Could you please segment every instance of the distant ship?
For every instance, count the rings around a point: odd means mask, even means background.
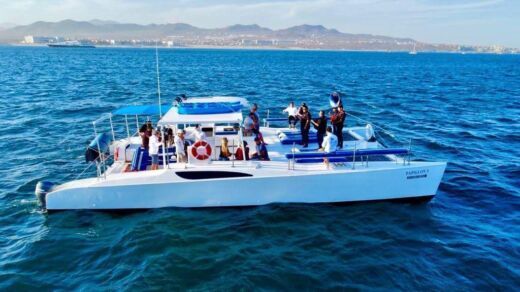
[[[78,41],[67,41],[63,42],[53,43],[48,44],[49,47],[68,48],[95,48],[95,46],[90,44],[85,44]]]

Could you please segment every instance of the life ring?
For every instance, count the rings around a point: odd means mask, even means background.
[[[201,140],[194,143],[191,149],[192,156],[199,160],[204,160],[208,159],[211,155],[212,151],[210,144],[203,140]]]
[[[114,154],[114,158],[116,161],[120,159],[118,159],[119,157],[119,147],[116,147]]]

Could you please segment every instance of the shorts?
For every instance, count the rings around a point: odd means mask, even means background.
[[[153,154],[151,155],[152,163],[153,164],[158,164],[158,156],[159,158],[158,154]]]
[[[177,160],[178,164],[180,162],[187,162],[187,159],[186,154],[177,153],[176,156],[177,156]]]

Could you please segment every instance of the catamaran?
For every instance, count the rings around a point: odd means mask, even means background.
[[[311,130],[309,148],[301,148],[300,130],[276,125],[286,119],[275,117],[265,118],[260,129],[269,152],[270,161],[248,161],[246,156],[232,155],[229,161],[219,161],[223,137],[228,140],[231,154],[246,148],[244,142],[254,148],[254,136],[248,135],[243,126],[244,117],[242,111],[248,107],[248,102],[245,98],[216,96],[182,99],[167,105],[126,106],[104,116],[93,123],[95,138],[86,151],[86,160],[97,167],[97,176],[75,180],[59,185],[48,182],[39,182],[36,188],[36,196],[43,207],[49,211],[78,209],[101,210],[128,210],[173,207],[197,208],[202,207],[227,207],[254,206],[275,203],[336,203],[385,200],[427,200],[432,198],[436,193],[446,167],[446,162],[413,161],[411,144],[401,148],[387,148],[379,140],[372,124],[344,128],[345,141],[343,149],[326,153],[318,149],[315,130]],[[150,156],[142,145],[142,136],[130,124],[129,119],[158,115],[157,126],[160,130],[163,142],[168,131],[185,131],[189,137],[195,130],[197,124],[206,136],[203,141],[186,141],[187,162],[177,162],[175,146],[164,144],[159,151],[159,170],[150,170]],[[115,131],[113,119],[125,120],[126,131]],[[107,132],[100,132],[103,121],[110,125]],[[328,166],[323,163],[324,157],[330,161]]]

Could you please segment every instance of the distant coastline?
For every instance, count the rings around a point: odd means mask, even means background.
[[[409,38],[403,38],[366,34],[356,34],[346,33],[319,25],[310,25],[306,24],[275,30],[254,24],[250,25],[243,25],[239,24],[226,27],[209,29],[196,27],[185,23],[175,23],[143,25],[127,23],[119,23],[111,21],[84,21],[65,20],[57,22],[46,22],[40,21],[29,25],[17,26],[6,29],[0,30],[0,43],[23,44],[32,45],[57,43],[65,41],[76,41],[99,47],[151,47],[158,43],[159,47],[188,48],[249,49],[272,50],[319,50],[342,51],[393,52],[406,52],[410,51],[429,52],[482,53],[512,54],[519,53],[520,50],[497,45],[489,46],[446,44],[433,44],[419,41]]]
[[[359,50],[337,49],[324,49],[302,48],[295,47],[293,48],[265,47],[240,47],[218,46],[174,46],[170,47],[164,46],[160,46],[159,49],[170,50],[196,49],[207,50],[236,50],[259,51],[290,51],[335,52],[360,53],[383,53],[406,54],[409,52],[407,51],[370,50]],[[455,54],[466,55],[464,54],[473,55],[520,55],[518,53],[475,52],[442,51],[422,51],[418,54]],[[155,49],[155,46],[108,45],[96,45],[96,48],[103,49]],[[23,47],[48,48],[47,44],[34,44],[12,43],[0,43],[0,46],[19,47]]]

